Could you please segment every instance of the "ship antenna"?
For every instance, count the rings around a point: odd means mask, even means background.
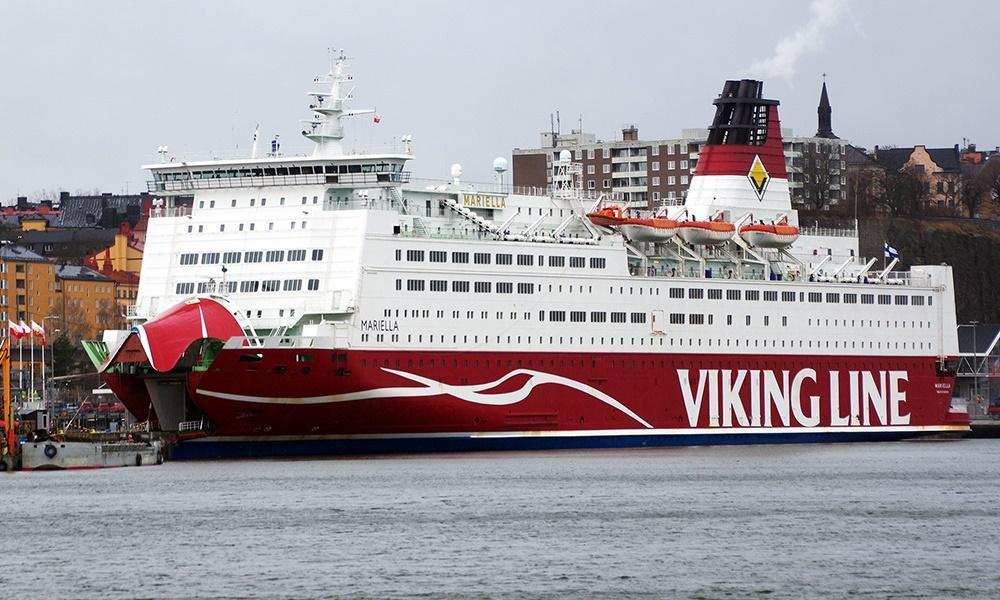
[[[374,109],[347,109],[345,104],[353,98],[354,86],[345,95],[342,90],[343,82],[353,80],[352,76],[346,73],[344,69],[348,59],[342,48],[337,54],[332,49],[328,49],[331,62],[330,71],[326,77],[315,77],[314,84],[329,84],[328,92],[313,91],[308,94],[314,98],[309,108],[314,112],[313,118],[302,120],[308,127],[301,133],[316,144],[312,156],[338,156],[344,154],[342,142],[344,135],[343,118],[375,113]]]

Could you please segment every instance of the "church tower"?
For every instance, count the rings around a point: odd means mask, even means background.
[[[820,101],[818,108],[818,130],[815,137],[820,138],[839,139],[832,131],[832,111],[828,96],[827,89],[824,77]]]

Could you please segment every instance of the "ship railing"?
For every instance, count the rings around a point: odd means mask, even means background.
[[[419,183],[432,188],[442,187],[442,191],[512,195],[547,197],[555,196],[564,197],[568,196],[588,200],[596,200],[602,197],[612,200],[622,201],[624,197],[621,193],[575,188],[559,188],[552,186],[539,187],[535,186],[519,186],[498,183],[462,181],[455,189],[447,189],[455,183],[449,180],[426,178],[412,178],[412,183]]]
[[[811,226],[800,226],[800,234],[810,236],[846,237],[857,237],[857,230],[853,228],[820,227],[818,224]]]
[[[400,172],[370,173],[312,174],[265,176],[256,176],[192,179],[164,180],[147,180],[147,190],[152,193],[181,193],[207,189],[253,188],[258,187],[316,185],[330,184],[335,185],[383,185],[408,183],[410,179],[410,171]]]
[[[188,206],[178,206],[174,207],[155,207],[150,210],[150,218],[175,217],[183,217],[191,215],[192,211],[192,207]]]
[[[204,430],[206,428],[206,424],[204,418],[199,420],[185,421],[179,423],[177,431],[181,433],[185,432],[198,431]]]

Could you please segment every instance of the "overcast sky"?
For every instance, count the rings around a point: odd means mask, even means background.
[[[248,154],[253,127],[259,121],[264,141],[279,133],[287,153],[309,153],[312,145],[299,135],[313,76],[328,71],[327,47],[347,48],[357,85],[355,108],[377,107],[380,125],[360,116],[347,133],[359,147],[390,142],[405,133],[414,136],[414,177],[445,178],[453,161],[464,165],[467,180],[489,180],[494,156],[509,156],[513,147],[536,147],[553,111],[561,111],[563,131],[575,128],[581,114],[584,129],[611,140],[626,123],[636,123],[643,138],[677,137],[683,128],[707,127],[713,114],[711,102],[727,78],[754,76],[765,78],[765,96],[780,100],[782,124],[800,134],[814,134],[822,73],[827,73],[835,133],[865,147],[876,144],[950,146],[968,138],[983,148],[1000,145],[1000,120],[997,116],[1000,4],[987,1],[863,1],[787,2],[774,0],[694,2],[639,1],[371,2],[208,2],[58,2],[2,0],[0,8],[0,202],[46,190],[142,191],[147,174],[139,166],[154,161],[156,147],[165,144],[179,158]]]

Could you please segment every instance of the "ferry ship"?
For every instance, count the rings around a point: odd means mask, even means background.
[[[763,98],[759,80],[727,81],[715,104],[715,116],[683,204],[646,211],[631,209],[615,198],[583,190],[568,151],[553,154],[553,188],[533,190],[463,182],[461,168],[453,164],[450,180],[420,185],[410,179],[411,139],[390,153],[349,153],[344,140],[345,120],[374,112],[350,108],[349,78],[342,54],[313,92],[303,135],[315,144],[311,156],[284,156],[275,150],[261,157],[199,161],[164,160],[146,167],[153,175],[148,188],[159,198],[151,211],[132,329],[108,332],[85,346],[107,383],[135,416],[179,437],[172,459],[352,453],[888,440],[962,433],[968,429],[967,414],[951,407],[957,340],[952,269],[941,265],[914,266],[905,272],[859,259],[856,229],[842,230],[801,227],[790,201],[776,101]]]

